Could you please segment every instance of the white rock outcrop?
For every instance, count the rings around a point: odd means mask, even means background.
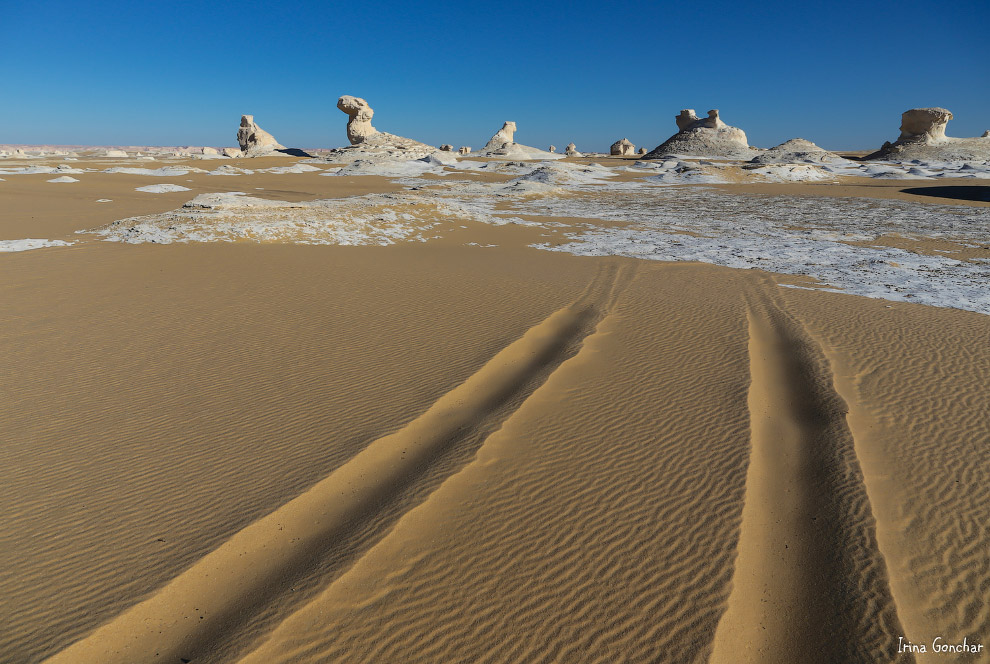
[[[511,145],[514,143],[514,134],[517,129],[515,121],[506,121],[501,128],[493,135],[482,149],[483,152],[499,150]]]
[[[505,159],[523,160],[542,159],[560,159],[564,156],[514,142],[514,135],[517,129],[516,123],[512,121],[506,121],[503,125],[477,154],[481,156]]]
[[[105,152],[104,156],[112,158],[124,158],[128,156],[126,152],[122,150],[114,149],[110,149]]]
[[[836,154],[823,149],[812,142],[799,138],[794,138],[772,148],[761,152],[750,161],[756,164],[787,163],[800,164],[805,163],[810,164],[825,163],[829,164],[850,163],[846,159]]]
[[[370,124],[375,113],[366,100],[350,95],[343,95],[338,99],[337,108],[348,116],[347,135],[350,145],[332,150],[319,158],[319,162],[336,163],[349,163],[359,159],[374,161],[398,159],[402,160],[419,159],[440,152],[436,147],[378,130]]]
[[[953,115],[948,109],[937,107],[908,109],[902,115],[899,137],[894,143],[886,142],[880,150],[867,156],[866,160],[879,159],[893,161],[907,161],[916,159],[935,161],[983,161],[990,160],[990,132],[986,132],[983,136],[970,138],[954,138],[946,135],[946,128]]]
[[[222,154],[227,157],[236,158],[242,156],[242,151],[239,149],[228,147],[222,148]]]
[[[272,134],[262,129],[255,123],[253,115],[242,115],[240,124],[237,134],[237,140],[243,156],[253,157],[272,153],[276,151],[285,149],[283,145],[279,144]]]
[[[583,155],[576,150],[576,145],[572,142],[566,146],[565,151],[565,155],[569,157],[579,157]]]
[[[635,153],[635,145],[626,138],[622,138],[611,145],[610,150],[611,155],[619,156],[634,155]]]
[[[337,108],[348,115],[347,132],[348,139],[353,146],[363,143],[371,137],[381,133],[370,124],[375,113],[365,99],[349,95],[343,95],[338,99]]]
[[[548,152],[553,153],[557,152],[556,151],[556,146],[551,144],[548,148]]]
[[[692,109],[684,109],[674,118],[679,131],[659,146],[645,155],[644,159],[653,159],[675,154],[680,155],[751,159],[754,151],[749,145],[744,131],[726,124],[721,120],[717,109],[710,110],[706,118],[699,118]]]
[[[453,151],[453,146],[450,144],[443,144],[438,148],[442,151],[445,152],[449,152]]]
[[[458,154],[465,155],[471,153],[472,148],[469,146],[461,146],[458,150]]]
[[[202,155],[214,156],[218,156],[219,152],[216,148],[210,147],[202,147]]]
[[[647,150],[645,147],[641,147],[636,154],[643,155],[647,154],[648,151]]]

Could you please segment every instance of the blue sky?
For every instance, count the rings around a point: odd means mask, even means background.
[[[71,2],[0,0],[0,29],[6,48],[0,63],[0,143],[199,145],[232,146],[240,114],[249,113],[286,146],[328,147],[346,144],[345,118],[334,106],[342,93],[364,97],[374,106],[376,128],[431,143],[480,146],[507,120],[517,121],[519,142],[540,147],[574,141],[579,149],[602,150],[621,136],[652,149],[676,130],[673,118],[681,108],[719,108],[725,122],[745,129],[752,145],[768,147],[798,135],[832,149],[867,149],[896,138],[901,112],[912,107],[942,105],[955,113],[948,134],[975,137],[990,126],[990,2],[717,2],[500,2],[496,3],[398,2]]]

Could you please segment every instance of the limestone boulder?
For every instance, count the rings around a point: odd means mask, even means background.
[[[237,134],[237,139],[240,149],[244,156],[257,156],[279,150],[286,149],[276,140],[273,135],[259,127],[255,122],[253,115],[242,115],[240,124]]]
[[[515,121],[506,121],[501,128],[495,133],[477,154],[481,156],[513,160],[556,159],[560,159],[565,156],[517,143],[513,140],[517,127]]]
[[[749,146],[745,132],[738,128],[730,126],[722,121],[717,109],[708,110],[707,117],[699,118],[693,109],[684,109],[674,118],[679,131],[656,148],[645,155],[644,159],[653,159],[675,154],[680,155],[711,157],[720,157],[732,159],[749,159],[753,157],[753,149]]]
[[[337,108],[348,115],[347,132],[348,139],[353,146],[363,143],[370,137],[380,133],[371,124],[374,112],[365,99],[349,95],[343,95],[338,99]]]
[[[610,154],[614,156],[626,156],[635,154],[635,145],[626,138],[622,138],[611,145],[610,150]]]
[[[950,110],[939,107],[909,109],[902,113],[899,138],[895,141],[884,143],[880,150],[867,156],[868,160],[878,159],[892,161],[977,161],[984,162],[990,159],[990,131],[980,137],[960,138],[946,136],[947,123],[954,117]]]
[[[772,148],[761,152],[750,161],[755,164],[792,163],[796,164],[807,163],[813,164],[817,163],[840,164],[849,161],[834,153],[830,152],[803,138],[794,138]]]

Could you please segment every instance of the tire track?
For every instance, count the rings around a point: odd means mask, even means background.
[[[902,633],[889,589],[887,570],[876,542],[875,524],[846,417],[847,406],[835,390],[827,359],[807,331],[764,293],[749,296],[751,383],[748,401],[751,417],[751,451],[741,529],[732,587],[726,611],[717,626],[711,662],[840,662],[913,661],[910,656],[897,655],[897,635]]]
[[[605,264],[576,302],[557,311],[494,356],[482,368],[399,431],[376,440],[325,479],[262,519],[250,524],[145,600],[48,660],[53,663],[177,661],[212,652],[260,612],[277,597],[293,590],[292,582],[327,564],[324,557],[368,521],[375,521],[392,500],[423,479],[432,463],[449,448],[465,444],[507,417],[506,404],[518,404],[542,382],[594,328],[628,276],[613,263]],[[380,538],[390,521],[377,532]]]

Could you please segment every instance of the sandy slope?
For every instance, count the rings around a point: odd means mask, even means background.
[[[912,662],[896,652],[898,640],[990,643],[988,524],[990,316],[781,286],[801,279],[704,265],[544,252],[524,247],[545,237],[540,228],[463,223],[436,241],[379,248],[260,244],[122,245],[99,242],[6,255],[0,263],[0,287],[7,317],[0,329],[3,444],[0,467],[0,661],[115,662]],[[3,234],[21,238],[38,193],[69,186],[36,203],[41,238],[96,227],[120,216],[82,201],[118,198],[131,214],[165,211],[214,184],[197,174],[189,192],[141,198],[132,191],[148,177],[94,174],[67,186],[25,179],[4,181]],[[398,189],[387,179],[270,174],[229,178],[295,200]],[[792,195],[873,195],[841,185],[773,185]],[[913,201],[888,182],[858,188]],[[916,661],[988,661],[980,656],[937,655]]]

